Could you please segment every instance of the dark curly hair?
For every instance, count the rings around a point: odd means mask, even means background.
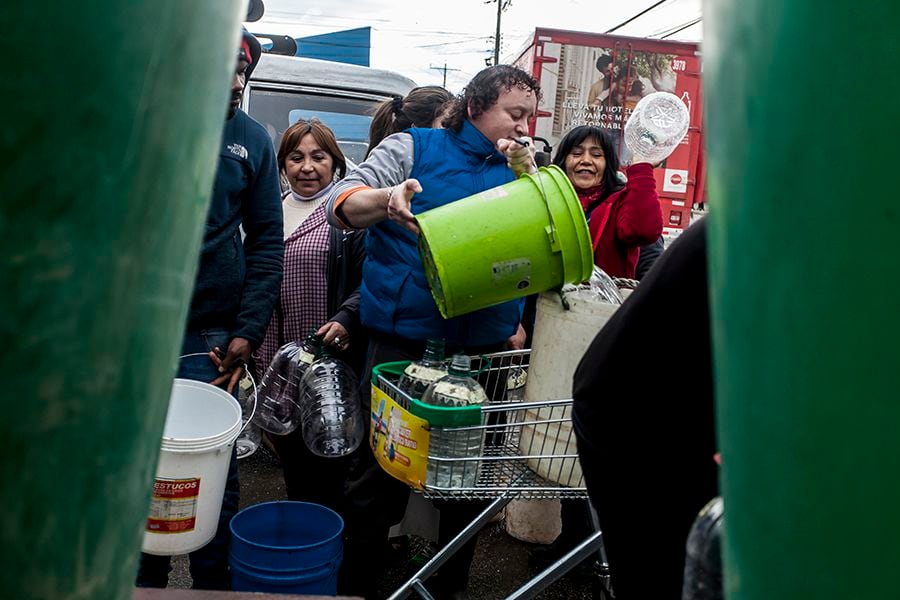
[[[473,78],[456,99],[441,124],[446,128],[458,132],[462,127],[463,122],[470,118],[469,111],[471,107],[471,118],[475,118],[487,111],[496,103],[502,91],[508,91],[515,88],[533,92],[536,98],[540,99],[540,88],[538,82],[528,73],[516,67],[509,65],[497,65],[482,70]]]

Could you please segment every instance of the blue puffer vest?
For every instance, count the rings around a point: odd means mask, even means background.
[[[521,316],[523,301],[513,301],[450,319],[441,316],[431,295],[418,252],[416,237],[395,223],[386,220],[368,229],[360,306],[362,323],[371,329],[410,340],[443,339],[469,348],[501,343],[515,333]],[[434,129],[410,129],[415,149],[412,177],[420,181],[423,191],[412,198],[412,213],[417,214],[503,184],[513,180],[513,173],[507,166],[505,157],[495,149],[494,145],[466,120],[460,132]]]

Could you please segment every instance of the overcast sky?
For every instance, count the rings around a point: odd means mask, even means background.
[[[251,31],[302,37],[366,26],[372,26],[371,66],[397,71],[411,78],[421,85],[442,83],[443,73],[430,67],[447,67],[447,87],[456,93],[493,56],[493,37],[496,25],[496,2],[486,3],[482,0],[355,0],[348,2],[329,0],[265,0],[266,11],[263,20],[247,25]],[[537,26],[582,31],[604,32],[654,4],[659,0],[513,0],[501,17],[501,59],[510,58],[520,49]],[[616,34],[643,37],[658,37],[700,17],[702,0],[666,0],[663,4],[621,29]],[[702,40],[702,21],[668,38],[689,41]]]

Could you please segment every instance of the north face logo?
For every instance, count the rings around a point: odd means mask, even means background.
[[[247,159],[248,155],[248,151],[244,146],[234,143],[236,144],[230,144],[226,147],[231,153],[243,159]]]

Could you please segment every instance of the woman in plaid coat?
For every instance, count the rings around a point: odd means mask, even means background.
[[[344,230],[330,226],[325,219],[324,201],[336,180],[344,176],[346,161],[330,128],[317,120],[298,120],[284,132],[277,156],[279,171],[291,188],[283,197],[284,221],[284,275],[280,295],[263,343],[255,356],[259,375],[263,374],[280,346],[292,341],[299,342],[313,329],[324,344],[358,371],[368,342],[359,322],[359,289],[364,259],[364,231]],[[285,436],[270,436],[281,460],[289,499],[319,503],[339,511],[347,467],[345,458],[320,458],[307,449],[299,430]]]

